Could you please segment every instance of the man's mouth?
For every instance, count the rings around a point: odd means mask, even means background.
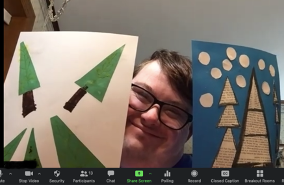
[[[153,137],[158,138],[163,138],[155,134],[150,131],[146,130],[148,129],[143,128],[143,126],[141,126],[132,122],[130,122],[132,125],[139,129],[144,133]]]

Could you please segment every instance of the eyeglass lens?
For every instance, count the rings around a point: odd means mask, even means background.
[[[188,116],[185,112],[178,108],[174,106],[166,104],[165,104],[161,107],[160,114],[160,121],[162,122],[169,127],[175,129],[179,129],[185,125],[188,118]],[[155,98],[149,93],[143,89],[132,85],[132,89],[130,99],[130,106],[134,109],[141,112],[146,111],[152,106],[155,100]]]

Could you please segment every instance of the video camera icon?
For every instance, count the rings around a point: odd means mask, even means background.
[[[25,176],[33,176],[33,171],[25,171]]]
[[[136,170],[135,173],[135,177],[143,177],[143,170]]]

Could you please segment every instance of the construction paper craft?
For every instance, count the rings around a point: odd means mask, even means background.
[[[4,161],[36,161],[37,168],[77,168],[81,167],[108,168],[120,167],[121,154],[124,136],[124,132],[135,59],[138,41],[138,37],[125,35],[89,32],[21,32],[4,86]],[[71,96],[72,98],[66,103]],[[36,101],[32,98],[36,97]]]
[[[282,100],[281,106],[281,110],[280,108],[281,112],[281,114],[280,118],[281,116],[279,127],[278,129],[280,130],[280,134],[279,132],[280,136],[280,140],[279,143],[282,144],[284,144],[284,104]]]
[[[24,42],[20,42],[20,63],[19,68],[20,66],[19,83],[19,95],[23,95],[22,106],[23,111],[22,113],[23,117],[25,117],[32,112],[36,110],[36,106],[34,101],[33,90],[39,88],[40,84],[34,67],[31,58],[27,49]]]
[[[85,167],[94,167],[92,166],[100,167],[104,167],[104,166],[88,149],[76,136],[65,124],[58,116],[55,116],[50,119],[52,127],[53,133],[54,138],[60,165],[60,166],[64,166],[68,168]]]
[[[35,167],[40,168],[42,167],[41,164],[38,153],[36,144],[35,140],[34,129],[32,128],[28,143],[25,156],[24,161],[36,161],[37,166]]]
[[[91,95],[98,100],[102,102],[103,99],[111,79],[119,60],[122,53],[125,45],[123,45],[123,46],[119,48],[111,54],[85,75],[75,83],[81,87],[72,97],[65,105],[64,108],[69,111],[72,112],[75,107],[80,100],[86,93],[87,91]]]
[[[257,167],[274,167],[276,160],[278,150],[280,127],[279,121],[280,119],[280,90],[279,75],[276,56],[272,54],[259,50],[251,48],[233,45],[196,41],[192,41],[193,73],[193,122],[194,126],[193,135],[193,168],[218,168]]]
[[[7,145],[4,149],[4,161],[10,161],[20,142],[24,135],[26,131],[26,129],[25,129],[18,135],[8,144]]]

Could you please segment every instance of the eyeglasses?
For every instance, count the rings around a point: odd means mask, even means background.
[[[131,91],[129,106],[130,107],[135,110],[141,112],[146,112],[151,109],[152,105],[158,104],[160,107],[158,114],[158,118],[160,122],[169,128],[174,130],[178,130],[182,129],[185,125],[192,121],[192,115],[187,112],[184,110],[176,106],[160,101],[151,93],[138,85],[132,84]]]

